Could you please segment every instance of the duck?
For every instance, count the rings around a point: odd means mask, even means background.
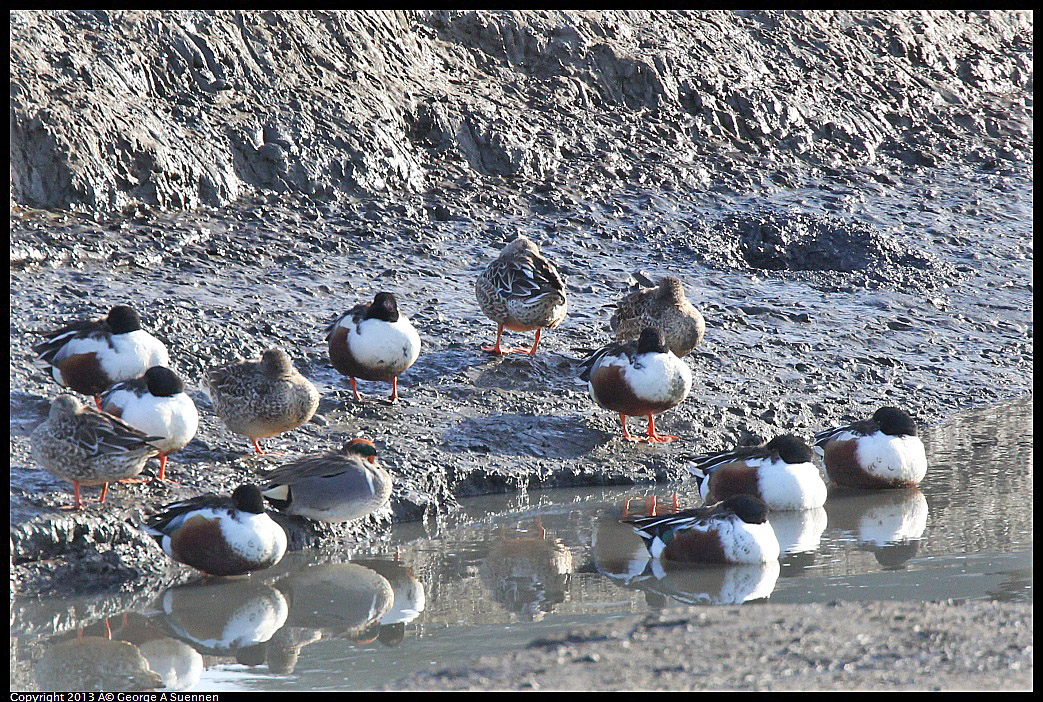
[[[33,346],[34,366],[50,372],[53,379],[60,385],[81,394],[94,396],[100,409],[100,393],[115,383],[138,378],[153,366],[170,366],[169,354],[164,344],[142,328],[139,313],[128,305],[115,305],[104,319],[74,321],[59,330],[44,333],[46,340]]]
[[[813,451],[802,439],[792,434],[783,434],[759,446],[748,446],[698,457],[688,468],[698,482],[701,495],[706,503],[715,503],[733,495],[746,493],[759,497],[772,511],[802,510],[820,508],[826,503],[827,490],[818,468],[813,462]]]
[[[283,349],[273,348],[265,351],[259,360],[245,361],[211,369],[208,375],[209,388],[215,411],[231,432],[248,436],[258,454],[265,454],[259,443],[259,439],[272,437],[292,430],[309,421],[317,410],[320,397],[314,385],[298,372],[288,354]]]
[[[152,444],[159,450],[160,469],[157,480],[166,481],[165,470],[168,456],[186,446],[196,434],[200,418],[195,404],[185,391],[185,384],[175,372],[165,366],[152,366],[139,378],[115,384],[101,394],[101,402],[103,411],[146,433],[164,438]]]
[[[495,346],[481,347],[483,351],[500,355],[514,353],[535,355],[544,328],[555,328],[565,319],[568,309],[565,282],[554,263],[542,255],[536,245],[525,236],[519,236],[505,247],[497,258],[486,267],[477,279],[475,289],[480,308],[484,314],[499,325]],[[504,329],[519,332],[536,331],[534,343],[530,349],[505,348],[500,345]]]
[[[878,408],[871,418],[820,432],[815,435],[815,448],[823,456],[827,475],[837,486],[872,489],[906,488],[918,485],[927,473],[926,449],[917,434],[917,424],[907,412],[895,407],[886,406]]]
[[[675,277],[663,277],[655,287],[645,288],[629,293],[618,302],[617,307],[610,320],[610,328],[618,341],[625,341],[637,338],[645,327],[654,327],[663,332],[667,347],[680,358],[688,354],[704,340],[706,325],[702,314],[688,301],[681,281]]]
[[[349,378],[356,400],[362,402],[356,383],[356,378],[373,381],[392,381],[391,403],[398,400],[398,377],[415,363],[420,354],[421,342],[419,335],[406,315],[400,312],[396,297],[391,292],[378,292],[370,304],[363,303],[355,306],[335,321],[326,331],[330,360],[335,369]]]
[[[780,547],[773,529],[767,518],[768,508],[763,501],[752,495],[740,494],[711,505],[683,510],[671,515],[623,518],[622,522],[630,525],[642,538],[653,559],[711,565],[767,563],[779,559]]]
[[[99,502],[105,502],[109,482],[131,479],[140,474],[146,462],[159,452],[151,443],[163,439],[138,430],[118,418],[86,405],[72,394],[62,394],[51,403],[48,419],[35,428],[31,436],[31,455],[36,463],[58,477],[73,483],[74,505],[70,508],[79,510],[83,507],[79,486],[103,484]]]
[[[637,341],[611,343],[594,352],[582,362],[581,380],[587,381],[591,398],[601,407],[619,413],[624,438],[629,441],[647,441],[651,443],[666,443],[677,441],[679,437],[659,434],[655,431],[654,416],[681,403],[689,394],[692,384],[692,373],[688,366],[667,348],[662,330],[647,326],[641,333]],[[626,421],[627,416],[648,416],[648,437],[635,437],[628,432]]]
[[[266,513],[260,489],[256,485],[244,484],[237,487],[230,496],[207,494],[164,506],[160,512],[146,520],[141,527],[162,549],[173,560],[190,566],[208,575],[223,576],[241,575],[273,566],[281,560],[287,549],[286,532]]]
[[[492,591],[492,597],[510,612],[518,614],[530,621],[540,621],[566,599],[575,567],[572,552],[561,539],[548,537],[537,516],[535,536],[507,536],[501,533],[491,546],[480,568],[481,581]]]
[[[377,450],[373,443],[365,439],[356,438],[347,442],[339,449],[317,456],[304,458],[284,465],[266,474],[262,494],[275,509],[285,513],[323,522],[344,522],[363,517],[386,506],[390,498],[393,482],[390,474],[377,463]]]

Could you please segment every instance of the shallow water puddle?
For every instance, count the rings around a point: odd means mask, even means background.
[[[17,689],[129,689],[160,684],[179,690],[271,690],[371,688],[423,669],[447,667],[467,658],[522,647],[534,639],[560,636],[566,629],[666,607],[771,602],[800,603],[845,600],[1032,599],[1032,400],[971,412],[923,433],[931,468],[920,490],[830,493],[825,509],[770,516],[785,554],[771,565],[665,571],[649,561],[638,536],[617,521],[627,497],[652,497],[670,503],[675,488],[682,507],[699,503],[693,480],[673,486],[562,490],[464,500],[462,513],[445,525],[402,524],[381,542],[357,547],[353,553],[291,553],[274,569],[246,578],[192,582],[139,602],[126,595],[58,602],[17,600],[12,605],[12,688]],[[70,611],[101,612],[78,622]],[[644,501],[634,500],[631,509],[643,510]]]

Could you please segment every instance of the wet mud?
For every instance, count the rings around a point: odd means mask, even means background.
[[[12,15],[11,410],[12,585],[23,594],[155,588],[194,576],[168,561],[135,526],[165,502],[207,491],[226,492],[288,459],[257,456],[214,415],[204,384],[206,369],[280,345],[323,394],[317,417],[298,430],[264,443],[289,457],[326,450],[355,435],[373,439],[396,480],[390,513],[335,527],[284,518],[293,548],[343,544],[380,533],[388,522],[439,518],[463,495],[568,486],[679,480],[691,456],[791,430],[804,435],[869,413],[883,403],[906,407],[921,424],[937,424],[956,411],[1025,395],[1032,383],[1031,14],[990,14],[584,13],[245,14],[74,12]],[[117,302],[134,304],[148,329],[165,343],[201,414],[198,436],[167,465],[175,484],[121,485],[77,515],[59,511],[71,487],[31,463],[27,440],[59,389],[32,365],[31,344],[67,319],[100,315]],[[633,445],[621,439],[617,417],[596,407],[575,377],[580,358],[607,341],[612,304],[630,288],[634,271],[679,277],[707,322],[706,340],[688,359],[696,379],[689,399],[657,420],[658,429],[683,438],[668,446]],[[477,273],[518,233],[534,239],[567,277],[570,315],[543,337],[537,356],[493,358],[479,351],[496,333],[473,299]],[[329,363],[322,330],[341,314],[381,290],[393,290],[424,341],[419,361],[400,378],[400,402],[390,405],[388,384],[360,382],[363,405]],[[109,112],[75,111],[77,97]],[[508,345],[528,345],[532,337],[508,333]],[[803,65],[799,78],[779,69]]]

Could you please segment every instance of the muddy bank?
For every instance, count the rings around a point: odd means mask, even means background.
[[[886,403],[906,406],[922,423],[936,424],[956,410],[1021,396],[1031,389],[1031,16],[1019,14],[555,13],[460,13],[378,14],[56,12],[12,14],[11,503],[14,584],[25,594],[159,586],[184,577],[133,526],[163,503],[205,491],[226,491],[283,460],[256,456],[214,416],[204,386],[206,368],[277,345],[286,349],[324,397],[315,421],[267,444],[291,456],[324,450],[358,434],[373,439],[396,478],[391,514],[337,528],[287,521],[293,546],[348,543],[379,532],[387,521],[436,518],[461,496],[538,487],[679,480],[691,455],[787,430],[808,434]],[[69,501],[67,486],[30,463],[27,441],[58,389],[30,364],[35,333],[128,301],[141,311],[148,329],[165,342],[202,415],[197,439],[170,461],[173,485],[118,486],[104,504],[71,516],[54,508]],[[707,340],[689,359],[697,381],[687,402],[662,416],[662,429],[685,439],[667,447],[632,446],[619,439],[616,418],[596,408],[574,377],[577,359],[606,340],[611,308],[636,271],[679,276],[707,320]],[[492,359],[477,350],[496,333],[473,299],[474,276],[516,232],[534,238],[567,275],[571,314],[531,358]],[[424,340],[420,360],[402,378],[402,401],[388,405],[386,384],[362,383],[369,402],[359,405],[327,359],[322,330],[347,308],[381,290],[394,290]]]
[[[559,638],[534,640],[523,650],[495,657],[480,657],[451,667],[399,680],[385,689],[479,690],[1032,690],[1032,605],[1027,603],[946,601],[925,603],[885,602],[794,606],[768,604],[741,607],[717,607],[695,612],[689,609],[667,610],[652,616],[624,618],[610,625],[579,629]]]
[[[467,11],[341,12],[76,11],[51,13],[13,12],[11,19],[12,190],[15,201],[32,206],[106,210],[142,206],[176,209],[228,204],[257,190],[325,196],[436,191],[458,178],[509,181],[517,194],[538,191],[581,200],[591,188],[627,182],[657,188],[744,192],[757,187],[799,187],[833,174],[851,182],[895,182],[897,168],[932,168],[957,161],[999,171],[1031,161],[1032,21],[1031,12],[657,12]],[[453,215],[456,203],[434,200],[429,204],[435,219]]]

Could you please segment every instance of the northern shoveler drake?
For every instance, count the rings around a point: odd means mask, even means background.
[[[719,503],[703,507],[684,510],[672,515],[628,518],[620,520],[630,525],[643,538],[652,558],[683,562],[713,564],[754,564],[778,560],[780,553],[779,543],[767,517],[768,508],[760,499],[750,495],[734,495]]]
[[[176,373],[164,366],[153,366],[140,378],[115,384],[101,395],[103,411],[120,418],[128,424],[146,433],[164,438],[152,443],[159,451],[160,468],[158,479],[164,482],[166,464],[168,455],[185,447],[194,436],[198,428],[199,416],[194,402],[185,392],[184,383]]]
[[[707,504],[718,502],[733,495],[748,494],[758,497],[772,510],[802,510],[820,507],[826,502],[827,490],[818,468],[813,462],[813,451],[803,440],[791,434],[776,437],[763,445],[738,448],[696,458],[689,470],[699,483],[700,493]]]
[[[392,479],[390,474],[377,464],[377,451],[373,443],[356,437],[340,448],[318,456],[306,458],[284,465],[267,474],[262,494],[276,509],[289,514],[324,522],[343,522],[363,517],[387,505],[392,491]]]
[[[882,407],[876,411],[871,419],[857,422],[815,434],[815,446],[823,454],[827,475],[839,486],[876,489],[915,487],[927,473],[927,461],[924,445],[917,435],[916,424],[909,414],[895,407]]]
[[[356,384],[356,378],[373,381],[392,381],[391,402],[398,400],[398,376],[412,366],[419,356],[421,344],[420,337],[406,315],[400,312],[395,296],[389,292],[379,292],[371,304],[359,304],[343,315],[327,329],[327,339],[331,364],[341,373],[348,376],[357,402],[363,401]]]
[[[658,328],[663,334],[668,348],[679,358],[688,354],[704,339],[706,326],[704,318],[688,300],[680,280],[674,277],[664,277],[655,287],[640,289],[627,295],[618,303],[617,308],[610,321],[610,327],[618,340],[624,341],[638,338],[642,330],[647,327]]]
[[[72,395],[62,394],[52,402],[47,420],[36,428],[31,437],[31,451],[34,461],[57,477],[72,482],[74,487],[74,509],[81,509],[80,485],[104,485],[98,502],[104,502],[109,482],[133,478],[141,472],[147,460],[160,452],[150,444],[162,438],[144,433],[115,417],[85,405]]]
[[[580,378],[587,381],[591,398],[601,407],[619,413],[624,438],[630,441],[648,441],[654,443],[666,443],[678,440],[676,436],[656,434],[653,415],[679,405],[687,396],[692,386],[692,374],[687,365],[666,348],[664,337],[660,330],[649,327],[644,329],[636,342],[616,342],[603,347],[583,361]],[[648,434],[646,438],[635,437],[627,431],[626,416],[648,416]]]
[[[264,352],[260,360],[246,361],[212,369],[208,376],[210,393],[216,414],[223,420],[230,431],[247,436],[258,454],[264,453],[259,444],[259,439],[272,437],[292,430],[309,421],[317,410],[320,397],[314,385],[298,372],[288,354],[281,349],[273,348]]]
[[[124,304],[112,307],[105,319],[75,321],[59,330],[45,333],[46,340],[33,346],[35,367],[51,371],[52,378],[60,385],[82,394],[97,396],[112,384],[141,376],[152,366],[170,366],[169,355],[163,343],[141,328],[140,315],[132,308]]]
[[[279,562],[286,551],[287,539],[285,532],[265,511],[263,498],[257,486],[245,484],[236,488],[231,497],[207,494],[165,506],[161,512],[148,519],[142,527],[172,559],[210,575],[231,576],[267,568]]]
[[[502,250],[498,258],[488,265],[476,280],[476,295],[483,314],[499,324],[496,344],[491,347],[481,347],[483,351],[499,354],[521,353],[535,355],[543,328],[554,328],[564,320],[568,308],[564,281],[554,264],[541,254],[537,246],[525,236],[519,236]],[[501,348],[501,340],[504,329],[520,332],[537,331],[532,349]]]

